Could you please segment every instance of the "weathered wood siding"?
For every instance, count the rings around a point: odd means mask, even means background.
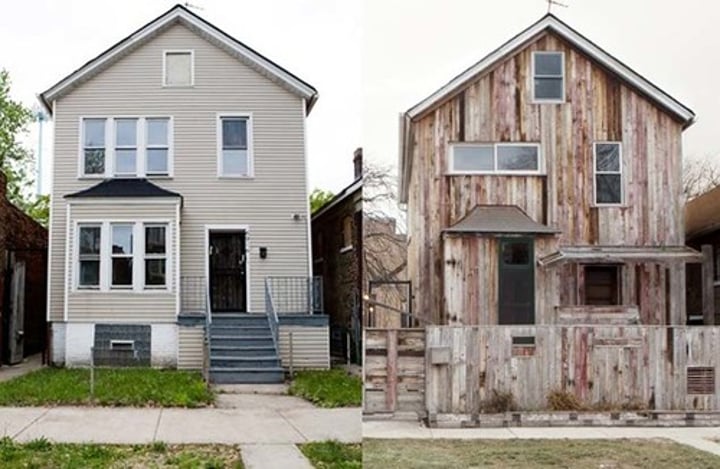
[[[283,368],[288,368],[290,365],[290,334],[292,331],[293,345],[293,367],[296,369],[326,369],[330,368],[329,334],[329,330],[328,326],[316,327],[310,327],[294,325],[283,325],[281,324],[279,328],[279,350]]]
[[[363,412],[367,414],[379,413],[414,412],[420,415],[424,414],[425,404],[425,331],[421,329],[377,329],[365,328],[364,333],[363,366]]]
[[[688,394],[687,367],[712,367],[717,373],[720,357],[716,352],[720,346],[720,327],[600,326],[547,327],[543,326],[496,326],[492,327],[427,327],[427,353],[439,355],[445,351],[446,363],[428,363],[426,370],[426,402],[428,415],[453,414],[473,415],[479,413],[481,403],[493,390],[511,392],[522,410],[546,409],[548,393],[553,390],[563,390],[573,394],[583,403],[616,406],[638,404],[657,410],[720,410],[720,396],[716,374],[712,394]],[[513,337],[534,337],[534,346],[513,345]]]
[[[461,92],[411,122],[412,167],[409,179],[408,208],[409,232],[408,271],[414,283],[415,311],[433,312],[432,320],[440,322],[448,312],[443,302],[445,276],[443,254],[456,250],[459,246],[444,247],[441,231],[461,218],[476,204],[518,205],[534,220],[562,230],[557,240],[561,245],[680,245],[684,244],[681,181],[681,124],[646,98],[562,40],[551,34],[544,34],[468,84]],[[462,142],[539,142],[544,176],[447,175],[449,143]],[[622,141],[622,161],[624,204],[620,207],[593,207],[593,141]],[[536,104],[532,102],[531,56],[534,50],[564,51],[565,57],[565,104]],[[664,298],[664,272],[651,265],[639,265],[628,269],[629,277],[624,288],[635,290],[634,270],[645,279],[641,314],[653,324],[662,322],[652,298]],[[548,290],[546,299],[537,298],[537,304],[557,305],[572,292],[577,279],[569,266],[548,274],[564,291]],[[682,271],[675,268],[672,284],[680,284]],[[478,245],[478,257],[493,246]],[[464,256],[469,269],[479,264]],[[542,281],[537,281],[537,291],[547,287]],[[677,315],[681,315],[684,305],[678,305]]]

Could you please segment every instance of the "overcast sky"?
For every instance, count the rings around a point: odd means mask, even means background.
[[[546,13],[545,0],[278,0],[248,1],[196,0],[189,2],[204,8],[195,12],[312,84],[320,91],[320,100],[308,119],[308,151],[310,167],[310,186],[338,191],[352,179],[351,151],[362,144],[368,159],[394,165],[397,160],[397,116]],[[685,133],[685,156],[720,155],[720,141],[715,135],[720,127],[720,35],[716,31],[720,16],[716,2],[697,0],[562,0],[569,8],[554,7],[554,12],[570,25],[696,112],[698,122]],[[0,18],[0,66],[9,70],[13,80],[13,95],[29,105],[35,104],[35,96],[80,65],[176,3],[169,0],[88,1],[26,0],[8,2]],[[26,139],[34,149],[36,138],[34,132]],[[52,148],[48,138],[44,149],[49,156]]]

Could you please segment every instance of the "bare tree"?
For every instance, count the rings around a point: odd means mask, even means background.
[[[720,185],[720,164],[709,157],[704,158],[688,158],[683,161],[683,175],[682,180],[683,186],[683,190],[687,200],[694,198]]]

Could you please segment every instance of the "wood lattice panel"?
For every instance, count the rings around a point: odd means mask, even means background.
[[[687,394],[715,394],[715,367],[687,367]]]

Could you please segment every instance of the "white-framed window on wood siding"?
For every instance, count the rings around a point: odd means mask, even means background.
[[[138,118],[121,118],[114,120],[115,127],[114,166],[114,174],[121,177],[136,176],[138,173]]]
[[[102,117],[81,117],[79,178],[85,178],[172,177],[173,171],[173,118],[169,116],[106,116]]]
[[[134,237],[134,224],[126,223],[113,223],[110,225],[111,231],[111,288],[132,288],[134,281],[133,269]]]
[[[144,224],[144,283],[146,289],[166,288],[167,275],[167,226],[164,224]]]
[[[91,177],[104,177],[106,172],[107,136],[107,118],[85,118],[81,120],[81,164],[80,172],[82,176]]]
[[[536,143],[454,143],[450,145],[449,166],[448,174],[541,174],[542,168],[540,145]]]
[[[252,115],[248,113],[233,113],[231,114],[219,114],[217,125],[217,159],[219,177],[228,177],[249,178],[253,177],[253,154]]]
[[[163,53],[163,86],[168,87],[189,87],[194,85],[194,50],[165,50]]]
[[[89,288],[96,289],[100,287],[101,257],[102,228],[100,224],[80,224],[78,227],[78,237],[77,244],[78,248],[77,263],[77,284],[79,288]]]
[[[564,53],[557,51],[535,51],[532,55],[533,98],[533,102],[559,103],[564,102],[565,98]]]
[[[622,147],[621,143],[617,142],[595,142],[593,146],[594,190],[594,201],[595,205],[604,206],[615,206],[623,203]]]

